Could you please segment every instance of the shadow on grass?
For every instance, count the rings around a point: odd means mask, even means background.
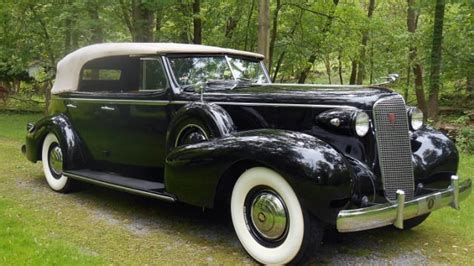
[[[112,225],[123,226],[132,234],[143,236],[149,234],[155,230],[182,237],[197,244],[204,240],[214,243],[223,244],[231,247],[236,252],[245,255],[234,232],[228,211],[205,210],[182,203],[170,203],[127,193],[87,184],[81,184],[81,189],[63,196],[71,198],[72,202],[92,212],[96,218],[104,221]],[[427,262],[425,257],[416,246],[421,248],[427,236],[423,233],[416,230],[401,231],[392,227],[386,227],[369,231],[339,234],[333,230],[327,230],[328,235],[325,239],[323,245],[318,253],[314,255],[311,263],[324,264],[392,263],[399,256],[409,256],[408,261],[402,260],[398,263],[422,264]],[[37,176],[31,180],[33,186],[38,186],[50,190],[42,176]],[[415,243],[407,247],[402,243]]]

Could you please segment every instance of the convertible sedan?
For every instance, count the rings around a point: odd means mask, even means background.
[[[39,121],[27,125],[26,144],[21,148],[31,162],[42,161],[45,177],[52,190],[62,193],[72,191],[78,182],[85,182],[171,202],[179,201],[204,208],[222,208],[229,210],[236,233],[244,249],[257,261],[264,264],[283,264],[305,262],[320,246],[325,228],[335,228],[341,232],[352,232],[392,225],[405,231],[421,223],[435,210],[449,206],[458,209],[460,201],[466,198],[471,190],[471,179],[461,181],[456,174],[459,158],[455,145],[447,136],[423,123],[423,113],[416,108],[407,106],[399,94],[383,86],[315,85],[273,84],[262,62],[263,55],[248,52],[209,46],[167,43],[108,43],[88,46],[71,53],[59,62],[48,115]]]

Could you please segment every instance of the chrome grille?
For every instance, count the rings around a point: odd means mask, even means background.
[[[404,99],[400,96],[391,96],[377,101],[373,108],[373,116],[376,133],[377,146],[383,186],[386,198],[390,200],[396,200],[396,190],[401,189],[405,192],[407,201],[414,198],[414,180],[410,141],[409,136],[408,119]]]

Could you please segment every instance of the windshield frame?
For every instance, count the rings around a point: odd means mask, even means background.
[[[234,71],[229,61],[230,58],[235,58],[257,62],[260,66],[267,81],[266,83],[251,83],[260,85],[264,84],[267,85],[272,83],[271,79],[265,66],[262,59],[258,58],[242,56],[241,55],[227,54],[217,53],[207,54],[196,54],[192,53],[186,54],[180,53],[178,54],[167,54],[164,58],[165,68],[166,68],[170,78],[170,83],[174,92],[178,94],[183,93],[182,85],[180,85],[176,78],[175,74],[171,66],[170,58],[189,57],[224,57],[228,65],[231,70],[234,80],[237,81],[234,74]]]

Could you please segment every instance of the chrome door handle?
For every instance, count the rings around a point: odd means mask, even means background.
[[[72,104],[67,104],[66,107],[69,108],[75,109],[78,107],[76,105]]]
[[[105,106],[101,106],[102,111],[103,110],[109,111],[113,111],[116,109],[113,107]]]

